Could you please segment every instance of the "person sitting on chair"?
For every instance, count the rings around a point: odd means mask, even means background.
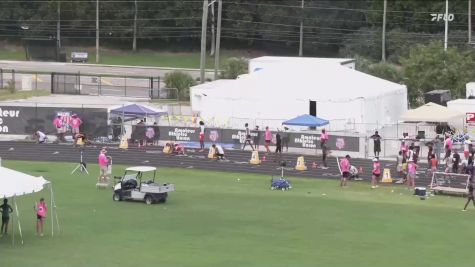
[[[222,160],[226,159],[224,157],[224,149],[219,145],[213,144],[212,147],[213,147],[215,151],[215,155],[217,160]]]
[[[37,139],[37,143],[41,144],[46,142],[47,137],[46,136],[44,133],[39,130],[38,130],[34,133],[34,137]]]

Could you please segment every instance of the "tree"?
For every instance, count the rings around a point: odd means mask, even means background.
[[[248,60],[244,58],[230,58],[228,59],[227,59],[222,68],[221,78],[226,79],[236,79],[239,75],[243,74],[248,73]]]
[[[175,72],[166,73],[164,82],[169,89],[177,89],[178,93],[178,99],[181,100],[189,100],[189,89],[190,87],[196,85],[195,81],[192,76],[186,73],[178,71],[173,71]]]
[[[401,60],[404,71],[405,80],[408,87],[409,99],[412,104],[422,104],[423,93],[436,89],[446,89],[450,90],[453,97],[462,97],[467,83],[475,80],[475,52],[472,50],[463,51],[457,48],[449,47],[445,53],[443,49],[443,42],[433,42],[427,45],[418,45],[411,49],[408,56]]]

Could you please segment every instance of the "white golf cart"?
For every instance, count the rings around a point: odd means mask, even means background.
[[[155,202],[161,203],[165,203],[169,192],[175,191],[175,184],[161,184],[155,183],[156,168],[148,166],[136,166],[134,167],[127,168],[123,177],[113,177],[116,179],[121,179],[115,184],[114,188],[113,201],[129,200],[144,201],[149,205]]]

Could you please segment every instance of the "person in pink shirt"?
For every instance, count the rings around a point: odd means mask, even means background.
[[[322,129],[320,137],[320,147],[322,148],[325,143],[329,140],[329,136],[325,129]]]
[[[44,220],[46,217],[47,211],[47,207],[43,197],[41,198],[39,203],[35,205],[35,209],[37,217],[36,234],[41,236],[45,235],[43,233]]]
[[[444,148],[445,146],[446,157],[445,155],[444,159],[450,156],[450,151],[452,151],[453,146],[453,142],[451,137],[447,133],[446,137],[445,142]]]
[[[105,181],[107,181],[108,177],[108,167],[109,161],[106,155],[107,152],[105,148],[102,148],[98,157],[98,162],[100,169],[100,175],[98,180],[102,182]]]
[[[381,173],[381,168],[379,160],[376,156],[373,160],[373,166],[372,175],[371,188],[374,189],[378,187],[378,184]]]
[[[81,132],[79,130],[82,123],[82,120],[75,114],[73,114],[71,119],[69,123],[71,127],[73,136],[76,134],[77,134]]]
[[[272,132],[270,130],[268,126],[266,126],[265,131],[265,144],[266,152],[269,153],[270,151],[269,147],[271,143],[272,139],[273,135],[272,137]]]
[[[350,157],[351,156],[347,155],[345,157],[340,160],[340,167],[342,175],[340,185],[341,187],[346,186],[347,182],[348,177],[349,179],[350,172],[350,168],[351,166],[349,161]]]
[[[415,188],[415,181],[417,169],[417,164],[416,164],[411,160],[409,160],[408,165],[407,185],[407,186],[410,190],[411,189]]]
[[[63,139],[63,122],[60,115],[58,115],[53,121],[53,123],[55,127],[56,128],[58,141],[62,141]]]

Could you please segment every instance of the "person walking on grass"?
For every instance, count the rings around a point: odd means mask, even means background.
[[[345,157],[341,159],[339,165],[340,163],[341,175],[342,175],[340,185],[341,187],[345,187],[347,184],[347,179],[348,179],[350,174],[350,170],[351,164],[350,165],[349,159],[352,158],[348,155],[345,156]]]
[[[374,189],[380,186],[378,186],[378,185],[381,173],[381,168],[379,160],[376,156],[373,160],[372,181],[371,179],[371,188]]]
[[[417,164],[411,160],[409,160],[408,167],[407,183],[407,187],[410,189],[414,189],[415,187],[415,181],[417,170]]]
[[[271,143],[272,139],[272,133],[269,128],[270,127],[266,126],[265,131],[265,144],[266,152],[269,153],[270,153],[270,149],[269,147]]]
[[[254,151],[254,148],[251,141],[252,140],[251,138],[251,134],[248,123],[245,123],[245,141],[242,149],[243,151],[248,143],[253,151]]]
[[[43,231],[44,227],[44,221],[46,217],[47,212],[47,208],[44,198],[41,198],[39,203],[35,205],[35,209],[37,217],[36,232],[37,235],[42,236],[44,235]]]
[[[473,185],[472,178],[469,179],[468,190],[467,197],[467,201],[462,211],[467,211],[467,207],[471,200],[474,206],[475,206],[474,194],[473,189]]]
[[[2,223],[0,231],[0,236],[5,235],[7,235],[8,229],[9,218],[9,214],[13,212],[13,211],[12,207],[8,204],[8,200],[5,198],[3,202],[3,205],[0,206],[0,210],[2,215]]]

